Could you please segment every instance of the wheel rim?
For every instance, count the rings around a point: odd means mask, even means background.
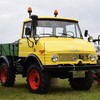
[[[1,70],[1,79],[2,83],[5,83],[6,79],[6,69],[4,65]]]
[[[39,87],[40,83],[40,77],[39,73],[35,70],[32,70],[29,75],[29,83],[32,89],[35,90]]]

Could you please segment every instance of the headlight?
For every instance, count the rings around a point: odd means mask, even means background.
[[[53,62],[59,61],[58,60],[58,55],[53,55],[51,58]]]
[[[90,54],[90,59],[91,61],[95,61],[96,59],[96,57],[93,53],[91,56]]]

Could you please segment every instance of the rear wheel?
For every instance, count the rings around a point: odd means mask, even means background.
[[[39,93],[40,94],[47,93],[49,89],[50,84],[50,80],[48,74],[44,73],[39,67],[37,64],[32,64],[28,70],[27,77],[27,81],[29,90],[34,93]]]
[[[1,83],[3,86],[12,87],[14,85],[15,79],[15,70],[11,69],[13,68],[8,68],[7,64],[4,62],[3,62],[0,67],[0,75]]]
[[[69,80],[71,87],[77,90],[89,90],[92,86],[93,80],[92,73],[91,72],[87,72],[86,71],[85,76],[84,78],[70,78]]]

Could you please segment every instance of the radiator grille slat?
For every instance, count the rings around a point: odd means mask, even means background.
[[[89,54],[58,54],[59,58],[59,62],[74,61],[80,59],[81,59],[84,61],[88,61],[88,56]],[[80,55],[84,56],[83,57],[82,59],[82,57],[80,58]]]

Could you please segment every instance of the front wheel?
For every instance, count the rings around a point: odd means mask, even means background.
[[[88,71],[90,72],[85,72],[85,77],[83,78],[70,78],[69,80],[71,87],[77,90],[88,90],[92,87],[93,79],[92,72]]]
[[[47,93],[49,89],[50,84],[50,80],[48,75],[41,70],[37,64],[32,64],[28,70],[27,77],[28,89],[29,87],[30,92],[41,94]]]

